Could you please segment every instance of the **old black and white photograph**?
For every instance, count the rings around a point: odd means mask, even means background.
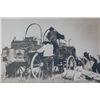
[[[50,17],[44,18],[30,18],[23,18],[15,18],[11,17],[13,18],[1,18],[1,27],[2,39],[1,43],[2,49],[1,59],[2,57],[1,64],[1,82],[4,83],[99,83],[100,81],[100,18],[48,18]]]

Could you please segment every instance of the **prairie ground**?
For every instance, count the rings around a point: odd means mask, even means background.
[[[28,78],[22,77],[6,78],[4,74],[5,74],[5,66],[4,68],[5,64],[2,64],[1,77],[1,82],[4,83],[94,83],[97,81],[84,79],[76,81],[65,79],[61,77],[61,74],[53,74],[51,78],[43,79],[45,80],[41,79],[36,79],[29,77]]]

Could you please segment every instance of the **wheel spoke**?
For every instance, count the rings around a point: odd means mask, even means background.
[[[41,62],[37,59],[35,59],[35,64],[36,62],[39,63]]]
[[[31,72],[32,74],[35,79],[40,79],[42,77],[41,64],[42,66],[41,62],[42,63],[40,59],[38,54],[36,52],[36,56],[35,54],[33,58],[32,57],[31,66]]]
[[[34,78],[37,79],[41,77],[41,69],[39,68],[38,67],[36,71],[35,69],[32,73]]]

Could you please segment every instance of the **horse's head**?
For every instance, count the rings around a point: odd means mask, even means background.
[[[89,53],[85,52],[84,53],[84,57],[86,57],[90,62],[91,60],[91,58]]]

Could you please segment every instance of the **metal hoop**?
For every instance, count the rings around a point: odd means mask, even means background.
[[[27,33],[29,29],[32,25],[37,25],[39,27],[41,36],[41,44],[42,42],[42,29],[40,25],[36,23],[31,23],[33,24],[30,24],[27,28],[25,32],[25,39],[27,34]]]

